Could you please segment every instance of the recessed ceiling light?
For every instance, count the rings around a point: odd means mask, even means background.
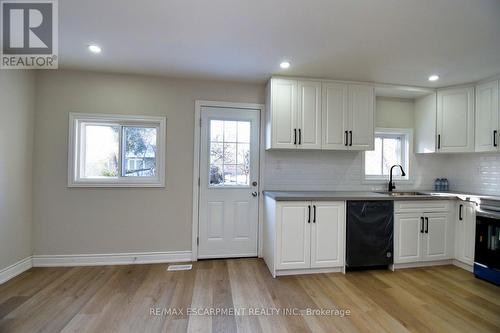
[[[290,67],[290,62],[288,61],[284,61],[280,63],[280,67],[283,69],[286,69]]]
[[[92,44],[88,46],[88,48],[91,52],[96,53],[101,53],[102,49],[97,45]]]
[[[439,76],[437,75],[433,75],[429,76],[428,80],[431,81],[435,81],[439,80]]]

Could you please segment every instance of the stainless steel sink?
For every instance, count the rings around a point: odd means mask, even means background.
[[[427,194],[419,192],[413,191],[404,191],[392,192],[385,191],[381,192],[376,192],[376,193],[388,195],[393,196],[416,196],[425,195]]]

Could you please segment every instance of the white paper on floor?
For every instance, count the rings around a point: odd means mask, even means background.
[[[187,270],[191,270],[192,268],[192,264],[186,264],[184,265],[169,265],[167,269],[167,271],[176,271]]]

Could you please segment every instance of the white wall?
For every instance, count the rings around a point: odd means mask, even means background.
[[[236,102],[264,103],[264,85],[258,85],[227,82],[184,80],[145,76],[124,75],[71,71],[45,71],[37,75],[37,109],[35,131],[34,209],[34,251],[35,255],[171,251],[191,250],[191,232],[194,108],[196,99]],[[166,188],[154,189],[110,188],[67,188],[67,156],[68,112],[86,112],[149,115],[167,115]]]
[[[445,168],[450,184],[450,189],[470,193],[475,193],[495,195],[500,196],[500,154],[496,153],[483,153],[479,154],[475,153],[473,154],[458,154],[450,155],[449,162],[444,168]]]
[[[24,258],[31,256],[32,252],[32,162],[35,82],[33,73],[14,70],[0,70],[0,209],[0,270],[15,263]]]
[[[376,102],[376,127],[399,128],[414,128],[414,103],[412,99],[393,98],[383,97],[377,97]]]

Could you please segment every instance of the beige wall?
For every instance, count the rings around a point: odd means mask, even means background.
[[[36,106],[34,190],[34,255],[55,254],[120,253],[126,252],[179,251],[191,249],[192,186],[194,117],[195,99],[258,103],[264,103],[264,85],[258,85],[227,82],[199,81],[140,76],[70,71],[45,71],[37,76]],[[106,188],[67,188],[67,156],[68,112],[82,112],[151,115],[167,115],[166,188],[156,189]]]
[[[378,97],[376,98],[376,127],[389,128],[414,128],[414,104],[413,100],[409,99],[379,97]]]
[[[31,256],[32,252],[32,164],[35,82],[33,73],[11,70],[0,70],[0,209],[0,270],[15,263],[24,258]]]

